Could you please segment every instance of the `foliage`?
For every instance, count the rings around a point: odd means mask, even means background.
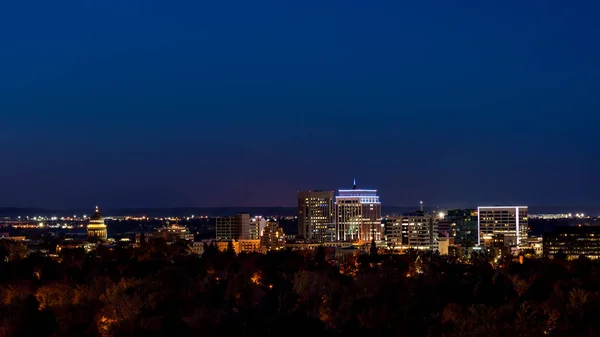
[[[0,336],[181,336],[282,335],[290,333],[308,335],[441,336],[596,336],[600,332],[597,317],[600,313],[600,263],[583,258],[572,261],[526,258],[522,264],[508,260],[499,266],[490,264],[491,256],[485,252],[475,252],[468,263],[446,258],[435,253],[411,251],[406,254],[386,254],[351,256],[332,261],[322,246],[312,253],[283,250],[266,254],[236,254],[231,251],[219,252],[214,245],[207,245],[201,257],[189,255],[185,243],[166,245],[162,240],[154,240],[138,249],[119,247],[84,254],[80,251],[65,252],[59,262],[36,255],[0,261]],[[20,249],[4,246],[2,252],[7,257]]]

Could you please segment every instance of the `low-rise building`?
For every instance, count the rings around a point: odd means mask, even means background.
[[[321,246],[328,248],[330,247],[347,248],[355,247],[354,243],[348,242],[335,242],[313,243],[291,242],[293,243],[285,243],[285,248],[288,248],[292,250],[313,250]]]
[[[558,227],[550,232],[544,233],[543,238],[543,249],[544,255],[552,258],[557,254],[562,253],[566,255],[567,259],[574,259],[580,256],[584,256],[591,259],[600,259],[600,226],[567,226],[565,227]]]
[[[215,242],[218,250],[222,252],[224,252],[228,250],[230,246],[230,244],[236,254],[240,254],[240,249],[239,242],[234,240],[220,240],[222,241],[217,241]]]
[[[191,249],[191,253],[197,255],[202,255],[204,252],[204,245],[205,243],[201,241],[194,241],[192,244]]]
[[[140,247],[148,243],[151,237],[151,234],[149,233],[143,233],[139,232],[135,234],[135,246],[139,248]]]
[[[240,240],[238,241],[239,245],[239,250],[240,252],[251,253],[259,253],[264,251],[261,247],[261,240],[257,239],[249,239],[247,240]]]
[[[265,248],[261,246],[261,240],[223,240],[215,242],[219,251],[227,251],[231,244],[233,249],[236,254],[242,253],[262,253],[267,252]]]
[[[65,251],[63,250],[78,249],[82,249],[87,253],[93,251],[97,247],[97,243],[91,243],[86,241],[80,240],[76,240],[66,239],[62,241],[56,246],[56,252],[59,253]]]
[[[440,255],[450,255],[450,256],[454,255],[455,247],[454,248],[455,244],[454,238],[440,238],[438,247]]]
[[[162,237],[168,242],[172,242],[178,240],[190,241],[190,242],[194,241],[194,234],[190,233],[187,227],[176,224],[169,225],[167,222],[167,225],[163,227],[158,229],[158,231],[154,237]]]
[[[542,256],[543,254],[543,237],[539,236],[535,236],[537,237],[529,237],[528,240],[528,246],[523,248],[534,250],[536,256]]]

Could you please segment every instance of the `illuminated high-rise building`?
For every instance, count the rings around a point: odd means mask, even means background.
[[[353,189],[341,189],[336,197],[336,222],[337,240],[344,241],[353,241],[358,240],[366,242],[374,241],[381,241],[383,238],[383,228],[381,222],[381,204],[376,190],[364,189],[358,189],[355,180]]]
[[[335,223],[334,191],[309,191],[307,192],[298,192],[298,235],[306,239],[319,242],[330,241],[331,237],[328,232],[330,227]]]
[[[107,228],[104,221],[104,218],[100,215],[98,207],[96,206],[95,212],[89,219],[87,227],[87,239],[91,241],[103,241],[107,240]]]
[[[488,207],[478,207],[478,244],[488,246],[500,244],[504,246],[516,246],[526,242],[528,234],[528,206],[490,206]]]

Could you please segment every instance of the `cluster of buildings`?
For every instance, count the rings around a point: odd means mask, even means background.
[[[424,212],[422,203],[420,210],[396,216],[382,217],[380,200],[375,189],[359,189],[354,181],[353,189],[340,189],[336,195],[334,191],[310,191],[298,192],[298,238],[308,243],[352,242],[359,246],[374,243],[380,247],[395,250],[417,249],[422,250],[438,250],[443,254],[455,254],[462,249],[480,249],[484,247],[507,253],[513,253],[518,250],[531,247],[528,235],[528,206],[501,206],[479,207],[475,209],[456,209],[443,213]]]
[[[177,242],[188,244],[190,253],[201,255],[204,251],[206,245],[214,243],[218,249],[224,251],[232,247],[236,253],[245,252],[265,252],[271,250],[278,250],[283,248],[285,244],[285,236],[277,221],[260,217],[252,217],[248,214],[239,214],[235,216],[222,217],[216,218],[216,239],[199,241],[195,241],[194,234],[185,226],[166,221],[165,225],[152,232],[139,232],[130,238],[126,237],[120,239],[118,243],[137,247],[141,247],[156,239],[161,239],[167,245],[171,245]],[[99,245],[112,246],[118,242],[108,238],[105,219],[100,213],[97,206],[94,214],[88,218],[87,228],[85,239],[79,239],[65,238],[57,247],[57,252],[66,249],[82,248],[89,252]],[[17,238],[11,237],[12,241]]]
[[[539,256],[553,257],[561,252],[569,259],[585,256],[592,259],[600,259],[600,226],[565,226],[557,227],[540,237],[532,237],[528,235],[530,217],[527,206],[482,206],[475,209],[454,209],[437,213],[423,211],[423,203],[418,211],[397,216],[381,216],[381,203],[376,190],[357,188],[355,182],[352,189],[340,189],[336,195],[334,191],[312,191],[298,192],[298,238],[309,244],[321,243],[342,245],[350,242],[359,246],[374,242],[378,247],[396,250],[416,249],[421,250],[438,250],[441,254],[462,256],[473,250],[489,250],[500,256],[529,252]],[[590,218],[582,214],[551,214],[532,216],[536,219],[581,219]]]
[[[484,206],[473,209],[452,209],[445,212],[424,212],[422,201],[420,209],[410,213],[383,217],[381,203],[376,189],[359,189],[354,181],[354,188],[335,191],[310,191],[298,192],[298,233],[293,240],[286,236],[276,220],[242,214],[216,218],[215,239],[196,242],[187,227],[169,223],[152,233],[137,233],[132,244],[138,246],[153,239],[162,238],[168,245],[181,240],[187,242],[192,253],[202,254],[207,243],[215,243],[219,250],[234,249],[235,253],[246,252],[265,252],[286,247],[299,250],[312,249],[321,245],[345,251],[365,250],[370,247],[402,252],[409,249],[438,251],[443,255],[464,256],[475,250],[491,250],[498,256],[513,255],[526,251],[539,255],[552,257],[560,253],[571,259],[583,255],[593,259],[600,259],[600,227],[581,226],[556,228],[542,237],[529,237],[528,232],[528,206]],[[94,214],[88,218],[86,240],[65,240],[57,250],[69,248],[83,248],[90,250],[100,244],[115,244],[107,237],[107,227],[97,206]],[[5,233],[0,238],[6,240],[23,240],[24,237],[10,237]],[[583,218],[584,214],[564,214],[565,218]],[[555,215],[551,217],[537,217],[541,219],[554,219]]]
[[[380,241],[384,238],[384,226],[381,215],[381,203],[377,194],[377,190],[367,189],[358,189],[355,181],[352,189],[340,189],[337,196],[334,196],[334,191],[316,191],[298,192],[298,236],[310,242],[355,241],[367,242]]]
[[[358,189],[355,183],[353,189],[341,189],[336,196],[334,191],[314,191],[298,192],[298,236],[308,243],[321,242],[353,242],[359,245],[367,245],[373,242],[381,247],[396,250],[416,249],[421,250],[438,250],[443,254],[451,254],[466,248],[476,249],[485,247],[507,253],[529,247],[528,232],[528,206],[496,206],[449,210],[447,214],[424,212],[422,201],[420,210],[402,215],[381,217],[381,203],[376,190]]]
[[[268,220],[262,217],[252,217],[248,214],[239,214],[235,216],[222,217],[216,218],[216,241],[217,247],[221,250],[228,249],[231,244],[236,253],[243,252],[265,252],[271,250],[278,250],[283,248],[285,244],[285,235],[282,228],[279,226],[278,222],[272,219]]]

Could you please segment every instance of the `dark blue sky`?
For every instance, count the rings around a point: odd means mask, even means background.
[[[296,190],[349,188],[355,175],[360,186],[379,189],[384,204],[406,206],[425,200],[426,204],[443,206],[512,203],[535,205],[594,205],[599,203],[600,53],[600,1],[531,0],[527,1],[222,1],[24,0],[0,2],[0,206],[89,207],[98,204],[110,207],[294,205]]]

